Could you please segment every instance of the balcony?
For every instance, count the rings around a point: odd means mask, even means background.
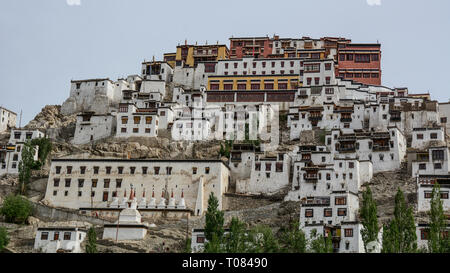
[[[341,147],[337,149],[340,152],[344,152],[342,153],[348,152],[346,153],[356,152],[356,148],[354,147]]]
[[[350,117],[341,117],[340,120],[342,122],[351,122],[352,120],[352,118]]]
[[[374,145],[372,149],[374,151],[389,151],[390,149],[390,147],[389,146],[381,145]]]
[[[301,200],[303,201],[301,202],[303,206],[316,206],[314,205],[329,206],[330,204],[330,197],[316,197],[312,199]]]
[[[316,175],[306,175],[304,178],[305,182],[313,183],[317,183],[318,181],[318,176]]]
[[[308,119],[310,121],[318,121],[322,120],[323,116],[324,115],[321,115],[317,116],[309,116]]]

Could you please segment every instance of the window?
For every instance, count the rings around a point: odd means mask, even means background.
[[[426,229],[421,229],[421,240],[428,240],[428,230]]]
[[[437,139],[437,133],[431,133],[430,136],[431,139]]]
[[[335,197],[335,205],[346,205],[346,197]]]
[[[441,117],[440,121],[442,122],[440,123],[447,123],[447,117]]]
[[[60,179],[54,179],[54,187],[59,187],[59,185]]]
[[[444,160],[444,150],[433,150],[432,153],[432,159],[435,160]]]
[[[86,168],[86,166],[81,166],[80,169],[80,174],[85,174]]]
[[[205,237],[201,236],[197,236],[197,243],[204,243],[205,241]]]
[[[440,198],[443,199],[449,199],[449,192],[440,192]]]
[[[53,240],[59,240],[59,232],[54,232],[54,236]]]
[[[140,118],[142,117],[138,116],[135,116],[134,118],[133,116],[134,124],[140,124]]]
[[[128,122],[128,117],[123,117],[121,118],[122,124],[127,124]]]
[[[80,187],[80,188],[84,186],[84,179],[78,179],[78,187]]]
[[[260,171],[261,169],[261,163],[255,163],[255,171]]]
[[[354,162],[349,162],[349,168],[354,168]]]
[[[355,54],[355,62],[370,62],[370,54]]]
[[[278,83],[278,89],[282,90],[286,90],[287,88],[287,83]]]
[[[347,212],[347,209],[345,208],[339,208],[337,213],[339,217],[340,216],[346,216]]]
[[[67,166],[66,168],[67,174],[71,174],[72,172],[72,166]]]
[[[92,179],[92,188],[96,188],[97,186],[98,180],[96,179]]]
[[[264,83],[264,89],[267,90],[273,90],[274,88],[274,84],[272,83]]]
[[[331,70],[331,63],[325,63],[325,70]]]
[[[41,235],[41,240],[48,240],[48,232],[42,232]]]
[[[421,163],[420,165],[419,163],[419,170],[426,170],[426,164],[425,163]]]
[[[379,55],[377,54],[371,54],[371,60],[374,61],[379,61]]]
[[[440,163],[435,163],[434,165],[434,169],[442,169],[442,164]]]
[[[332,217],[332,209],[330,208],[325,208],[324,211],[324,217]]]
[[[146,124],[151,124],[152,122],[152,118],[154,117],[148,116],[146,118]]]
[[[116,179],[116,188],[121,188],[122,183],[122,179]]]
[[[135,171],[136,167],[130,167],[130,174],[135,174]]]
[[[118,174],[123,174],[123,171],[124,167],[118,167]]]
[[[103,192],[103,197],[102,201],[105,202],[109,201],[108,200],[108,194],[110,193],[106,192]]]
[[[344,229],[344,236],[347,237],[353,237],[353,229],[349,228],[348,229]]]
[[[142,167],[142,174],[147,174],[148,167]]]
[[[172,167],[166,167],[166,171],[167,175],[171,175]]]
[[[346,57],[347,57],[347,61],[353,61],[353,54],[347,54]]]
[[[71,179],[69,178],[70,179],[65,179],[65,187],[70,187]]]
[[[70,240],[71,238],[71,232],[64,232],[64,236],[63,239],[66,240]]]
[[[57,173],[55,174],[60,174],[61,172],[61,166],[56,166],[55,172]]]
[[[106,174],[111,174],[111,170],[113,168],[111,166],[107,166],[106,169]]]
[[[423,134],[417,134],[416,138],[419,139],[423,139]]]
[[[210,167],[205,167],[205,174],[209,174],[210,170]]]
[[[313,217],[313,211],[314,213],[313,209],[306,209],[305,212],[305,217],[309,217],[307,218]]]
[[[197,174],[197,167],[193,167],[192,169],[192,173],[195,174]]]
[[[277,162],[276,165],[276,172],[283,172],[283,163],[281,162]]]
[[[94,174],[98,174],[99,172],[99,167],[98,166],[94,166],[93,170],[94,168]]]

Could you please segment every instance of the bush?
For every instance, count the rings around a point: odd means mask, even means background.
[[[8,245],[9,241],[8,232],[7,234],[6,228],[2,227],[0,227],[0,252]]]
[[[0,209],[0,214],[5,217],[6,222],[13,223],[22,224],[26,223],[28,217],[32,214],[33,208],[31,202],[21,196],[17,195],[8,195],[5,199],[1,208]]]

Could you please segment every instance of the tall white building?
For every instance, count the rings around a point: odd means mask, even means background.
[[[0,132],[2,132],[8,130],[8,129],[16,127],[16,122],[17,114],[3,107],[0,107]]]

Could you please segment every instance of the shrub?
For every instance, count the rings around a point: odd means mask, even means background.
[[[0,227],[0,252],[7,246],[9,242],[9,237],[6,228],[2,227]]]
[[[21,196],[17,195],[8,195],[5,199],[1,208],[0,209],[0,214],[5,217],[6,222],[13,223],[22,224],[26,223],[27,219],[32,213],[33,207],[30,201]]]

